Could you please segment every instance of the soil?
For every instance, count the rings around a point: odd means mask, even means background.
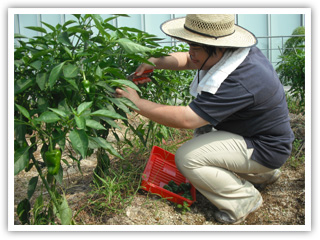
[[[137,191],[129,205],[124,208],[122,212],[98,216],[92,213],[92,209],[88,205],[89,192],[92,190],[93,170],[97,164],[94,155],[92,157],[81,161],[82,175],[75,163],[64,171],[64,178],[66,191],[66,195],[69,205],[77,215],[75,218],[76,223],[82,225],[221,225],[213,218],[214,207],[207,199],[198,192],[196,196],[196,201],[185,214],[177,209],[176,205],[157,196],[151,194],[141,189]],[[264,201],[263,206],[248,216],[242,225],[305,225],[305,167],[304,162],[294,165],[292,161],[288,161],[281,169],[282,174],[278,181],[261,191]],[[32,176],[37,176],[35,168],[28,172],[22,171],[14,178],[15,194],[15,210],[18,202],[25,198],[28,182]],[[301,144],[298,151],[293,153],[296,158],[304,158],[304,115],[291,115],[291,124],[297,139],[301,139]],[[21,224],[18,219],[15,212],[15,224]],[[36,198],[37,192],[32,198]],[[146,153],[145,159],[149,158]]]

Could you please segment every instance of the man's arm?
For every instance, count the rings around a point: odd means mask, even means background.
[[[176,53],[172,53],[168,56],[161,57],[157,58],[152,57],[148,60],[156,65],[154,66],[146,64],[145,63],[140,65],[136,70],[137,75],[139,76],[145,71],[151,69],[158,69],[179,70],[188,70],[197,69],[197,68],[191,60],[188,52],[174,52]]]
[[[126,97],[132,101],[139,109],[138,113],[158,123],[169,127],[189,129],[194,129],[208,124],[210,123],[203,119],[198,115],[188,106],[171,106],[159,104],[143,99],[139,97],[136,91],[130,88],[127,88],[127,92],[121,89],[116,89],[117,97]]]

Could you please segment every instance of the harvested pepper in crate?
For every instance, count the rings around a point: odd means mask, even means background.
[[[182,193],[182,195],[181,196],[187,199],[192,200],[193,200],[190,190],[191,190],[191,184],[189,183],[181,183],[180,185],[176,184],[173,180],[170,180],[168,184],[163,186],[163,188],[174,193],[179,194],[177,193]]]
[[[164,185],[163,188],[171,192],[173,192],[172,188],[168,185]]]
[[[171,182],[170,180],[168,184],[171,188],[172,190],[172,192],[177,193],[183,192],[182,191],[182,190],[180,186],[176,184],[172,179]]]
[[[196,189],[192,185],[179,171],[176,167],[175,162],[175,155],[157,146],[153,146],[148,162],[142,175],[142,180],[141,185],[142,189],[161,196],[169,201],[179,204],[183,205],[190,206],[196,201]],[[170,180],[174,181],[171,183],[173,186],[173,182],[178,185],[178,189],[174,191],[181,191],[178,193],[174,193],[169,185]],[[186,190],[190,187],[188,191],[192,196],[192,200],[189,199],[182,196],[185,192],[182,187],[184,187]],[[181,184],[183,183],[187,185]]]
[[[190,191],[191,187],[191,184],[189,183],[181,183],[180,185],[180,189],[181,187],[184,192]]]

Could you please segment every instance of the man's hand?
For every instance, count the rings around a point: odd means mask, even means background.
[[[127,87],[127,88],[123,90],[123,89],[118,88],[117,87],[115,96],[118,98],[124,97],[129,99],[130,100],[134,103],[136,104],[139,100],[140,98],[138,94],[134,89]]]

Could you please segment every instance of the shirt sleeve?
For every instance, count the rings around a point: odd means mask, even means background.
[[[253,95],[244,88],[241,84],[231,81],[225,80],[221,85],[215,94],[213,94],[206,92],[201,92],[188,106],[197,114],[204,119],[209,122],[214,126],[216,126],[223,121],[235,119],[239,118],[243,114],[238,114],[243,111],[254,103]]]

